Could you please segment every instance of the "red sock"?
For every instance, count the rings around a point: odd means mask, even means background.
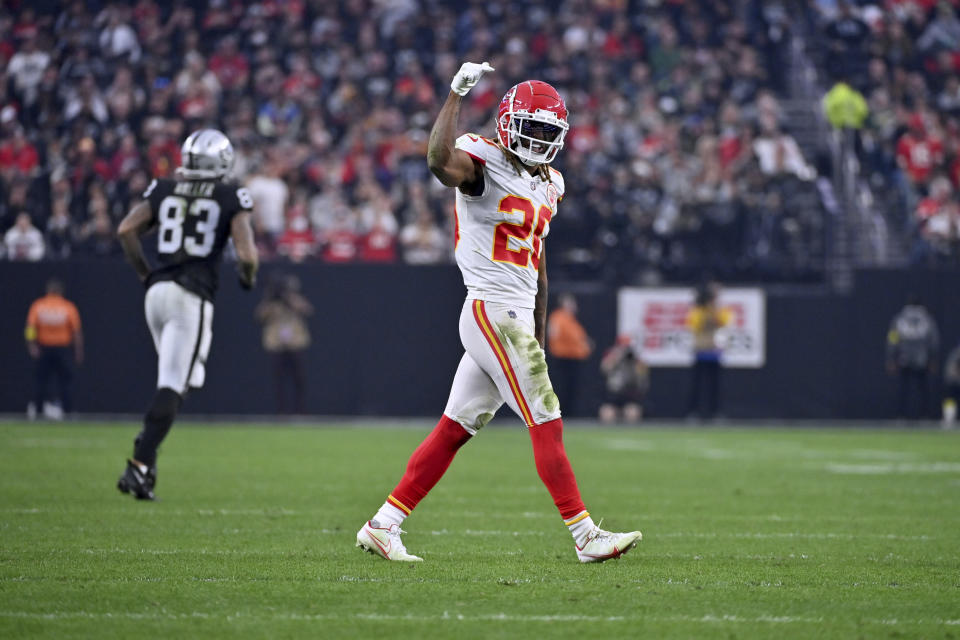
[[[532,440],[535,462],[538,473],[551,495],[564,520],[571,519],[585,510],[571,466],[565,452],[562,439],[562,419],[558,418],[549,422],[534,426],[528,429]]]
[[[459,448],[472,437],[460,424],[443,415],[434,429],[411,455],[404,476],[388,498],[388,500],[409,514],[436,484],[446,471]]]

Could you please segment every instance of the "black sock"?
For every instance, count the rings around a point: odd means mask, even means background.
[[[162,388],[157,390],[150,407],[145,416],[143,429],[135,440],[134,457],[137,461],[151,467],[155,465],[157,454],[157,449],[168,433],[176,416],[182,400],[181,396],[170,388]]]

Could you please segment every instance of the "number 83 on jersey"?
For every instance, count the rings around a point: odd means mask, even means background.
[[[163,254],[172,255],[183,249],[186,254],[193,257],[203,258],[209,256],[214,247],[221,211],[220,205],[216,200],[208,198],[186,198],[175,195],[168,195],[160,203],[157,216],[159,228],[158,233],[158,251]],[[240,207],[252,208],[252,199],[247,189],[241,188],[236,191]]]

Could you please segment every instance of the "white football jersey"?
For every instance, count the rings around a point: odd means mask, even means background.
[[[456,189],[455,224],[455,257],[471,299],[509,304],[524,308],[534,308],[538,284],[538,271],[544,243],[558,205],[564,194],[564,181],[559,171],[550,168],[551,181],[546,181],[525,171],[520,175],[496,142],[474,134],[465,134],[456,140],[456,148],[466,152],[483,165],[484,188],[480,196],[469,196]]]

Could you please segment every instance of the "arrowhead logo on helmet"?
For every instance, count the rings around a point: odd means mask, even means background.
[[[500,143],[527,165],[548,164],[553,161],[564,143],[564,139],[569,127],[567,120],[568,113],[563,99],[550,84],[536,80],[529,80],[512,87],[502,99],[498,111],[497,130]]]

